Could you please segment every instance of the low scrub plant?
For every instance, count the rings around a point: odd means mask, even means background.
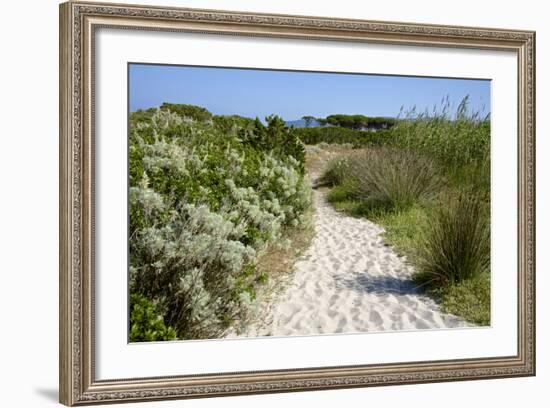
[[[154,306],[163,323],[175,330],[178,339],[199,339],[219,337],[234,323],[244,322],[253,313],[258,303],[256,287],[267,279],[256,267],[257,259],[269,243],[284,245],[284,231],[305,224],[305,215],[311,204],[311,190],[304,178],[304,148],[278,117],[269,117],[265,126],[260,121],[231,117],[209,119],[201,107],[165,105],[162,109],[137,112],[131,115],[129,157],[130,182],[129,197],[130,227],[130,293],[142,296]],[[150,337],[137,336],[145,342]],[[147,330],[136,326],[137,332]]]
[[[483,326],[489,325],[491,321],[491,304],[491,292],[490,275],[487,273],[480,276],[462,281],[448,286],[435,291],[435,295],[440,298],[442,308],[444,312],[453,314],[461,317],[470,322]]]
[[[130,342],[158,341],[177,340],[176,331],[171,327],[165,325],[163,317],[158,312],[155,307],[147,298],[142,295],[136,294],[132,294],[130,298],[130,325],[129,338]]]
[[[197,121],[204,122],[211,121],[213,117],[212,113],[206,109],[195,105],[185,104],[180,104],[166,103],[166,102],[161,105],[160,109],[172,112],[182,117],[188,118]]]

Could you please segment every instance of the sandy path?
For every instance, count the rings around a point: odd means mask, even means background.
[[[261,321],[251,325],[241,336],[277,336],[398,330],[436,329],[470,326],[469,324],[452,315],[442,313],[438,305],[430,298],[420,293],[410,279],[413,269],[385,243],[381,235],[384,231],[382,227],[365,219],[354,218],[338,212],[326,201],[326,189],[314,190],[314,203],[315,209],[314,222],[315,234],[310,247],[295,265],[292,275],[281,293],[264,304]],[[310,175],[315,181],[323,166],[310,169]]]
[[[396,330],[410,330],[461,327],[469,325],[452,315],[442,313],[434,301],[418,292],[410,280],[412,268],[388,246],[384,244],[381,227],[369,221],[346,216],[334,210],[326,200],[324,191],[314,190],[316,212],[314,221],[316,234],[309,249],[295,265],[292,280],[283,293],[273,301],[262,324],[251,327],[245,335],[252,336],[272,335],[276,336]]]

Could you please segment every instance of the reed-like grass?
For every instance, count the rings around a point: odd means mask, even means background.
[[[488,159],[490,150],[490,116],[480,111],[469,111],[469,99],[467,95],[461,102],[454,113],[448,98],[443,100],[440,108],[434,108],[432,112],[418,112],[414,107],[408,110],[402,109],[395,126],[391,128],[391,135],[388,139],[393,146],[409,150],[413,150],[425,153],[451,171],[470,165],[475,165]]]
[[[340,158],[330,163],[322,178],[326,183],[337,187],[328,197],[334,202],[349,199],[361,201],[365,212],[381,210],[399,210],[407,208],[416,203],[432,198],[441,187],[441,179],[434,161],[414,151],[385,147],[369,148],[358,154],[351,155],[344,159]]]
[[[438,175],[437,169],[433,160],[414,151],[383,147],[369,149],[362,155],[353,156],[348,165],[354,188],[354,194],[358,199],[371,202],[375,206],[391,209],[402,209],[410,207],[414,203],[429,199],[441,188],[441,180]]]
[[[489,271],[490,263],[490,236],[489,209],[487,203],[478,195],[469,190],[465,190],[446,195],[439,205],[435,206],[429,219],[423,244],[419,247],[418,256],[418,270],[414,280],[422,286],[433,287],[440,287],[476,278]]]

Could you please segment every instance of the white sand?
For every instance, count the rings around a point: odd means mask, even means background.
[[[410,279],[413,268],[405,263],[405,258],[398,256],[390,246],[386,246],[381,235],[383,228],[367,220],[350,217],[335,211],[326,200],[324,191],[314,190],[314,196],[316,211],[314,220],[315,226],[315,236],[309,249],[295,265],[292,280],[283,292],[266,306],[261,324],[254,325],[239,336],[278,336],[399,330],[411,330],[461,327],[469,325],[452,315],[442,313],[435,302],[417,291]]]

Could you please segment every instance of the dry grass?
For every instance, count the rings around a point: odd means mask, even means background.
[[[257,265],[258,273],[266,273],[270,280],[276,279],[282,275],[286,275],[292,271],[293,266],[296,261],[305,251],[309,247],[314,234],[314,229],[310,226],[303,228],[296,228],[288,231],[284,235],[290,242],[289,248],[282,248],[275,244],[269,244],[258,260]]]

